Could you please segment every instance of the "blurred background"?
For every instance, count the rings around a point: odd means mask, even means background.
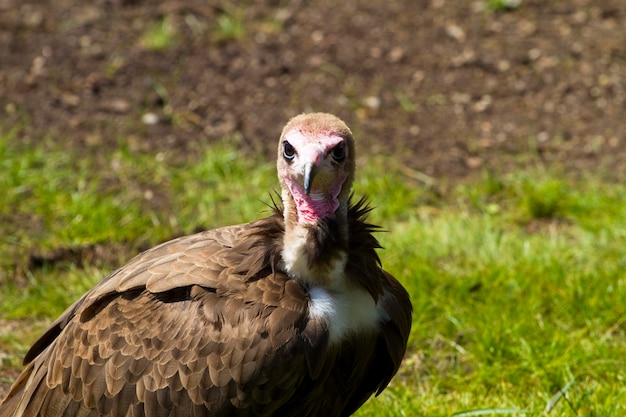
[[[625,173],[624,138],[626,35],[626,6],[622,0],[515,1],[511,0],[453,1],[449,0],[253,1],[148,0],[36,1],[0,0],[0,128],[21,130],[15,139],[29,144],[49,135],[69,146],[95,153],[107,152],[121,141],[134,148],[152,152],[185,153],[228,135],[239,138],[241,147],[250,152],[272,151],[285,120],[303,111],[326,111],[338,114],[352,127],[366,152],[390,154],[409,167],[431,177],[461,179],[476,172],[537,163],[557,164],[571,170],[602,170],[619,178]]]

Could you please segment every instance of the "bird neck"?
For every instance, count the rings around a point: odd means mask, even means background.
[[[285,271],[292,277],[303,281],[311,285],[320,285],[326,287],[337,284],[344,279],[348,244],[348,223],[347,219],[348,207],[348,199],[336,198],[332,204],[318,202],[308,196],[310,200],[306,201],[296,200],[301,196],[294,196],[290,193],[284,191],[283,196],[285,228],[282,257]],[[336,207],[333,211],[329,211],[329,207]]]

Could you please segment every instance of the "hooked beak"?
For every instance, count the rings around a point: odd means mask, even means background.
[[[315,166],[312,162],[305,163],[304,170],[303,183],[305,195],[309,195],[311,190],[312,182],[314,178],[316,173]]]

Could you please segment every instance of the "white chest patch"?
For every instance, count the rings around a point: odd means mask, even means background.
[[[336,343],[340,341],[348,334],[352,332],[366,331],[374,329],[380,321],[385,319],[385,313],[366,290],[346,282],[345,269],[348,257],[345,252],[336,258],[325,274],[324,280],[320,281],[316,274],[309,267],[306,245],[308,229],[303,228],[296,228],[285,242],[284,248],[282,252],[283,268],[291,277],[298,280],[309,289],[310,298],[309,313],[310,317],[322,320],[328,323],[330,338],[330,343]]]
[[[380,317],[380,312],[370,294],[365,290],[358,288],[351,288],[341,292],[336,293],[332,293],[320,287],[313,287],[310,291],[310,302],[309,313],[311,317],[325,320],[328,324],[330,335],[330,343],[335,343],[341,341],[348,333],[363,331],[373,329],[378,325]]]

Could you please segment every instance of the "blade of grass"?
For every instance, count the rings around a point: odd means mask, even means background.
[[[513,414],[511,415],[520,414],[529,414],[534,412],[531,410],[522,410],[510,408],[487,408],[483,409],[478,409],[459,412],[452,415],[455,417],[468,417],[490,415],[498,415]]]
[[[558,403],[561,399],[565,398],[568,392],[576,382],[576,378],[573,378],[553,396],[550,399],[546,405],[544,412],[546,414],[550,413]]]

